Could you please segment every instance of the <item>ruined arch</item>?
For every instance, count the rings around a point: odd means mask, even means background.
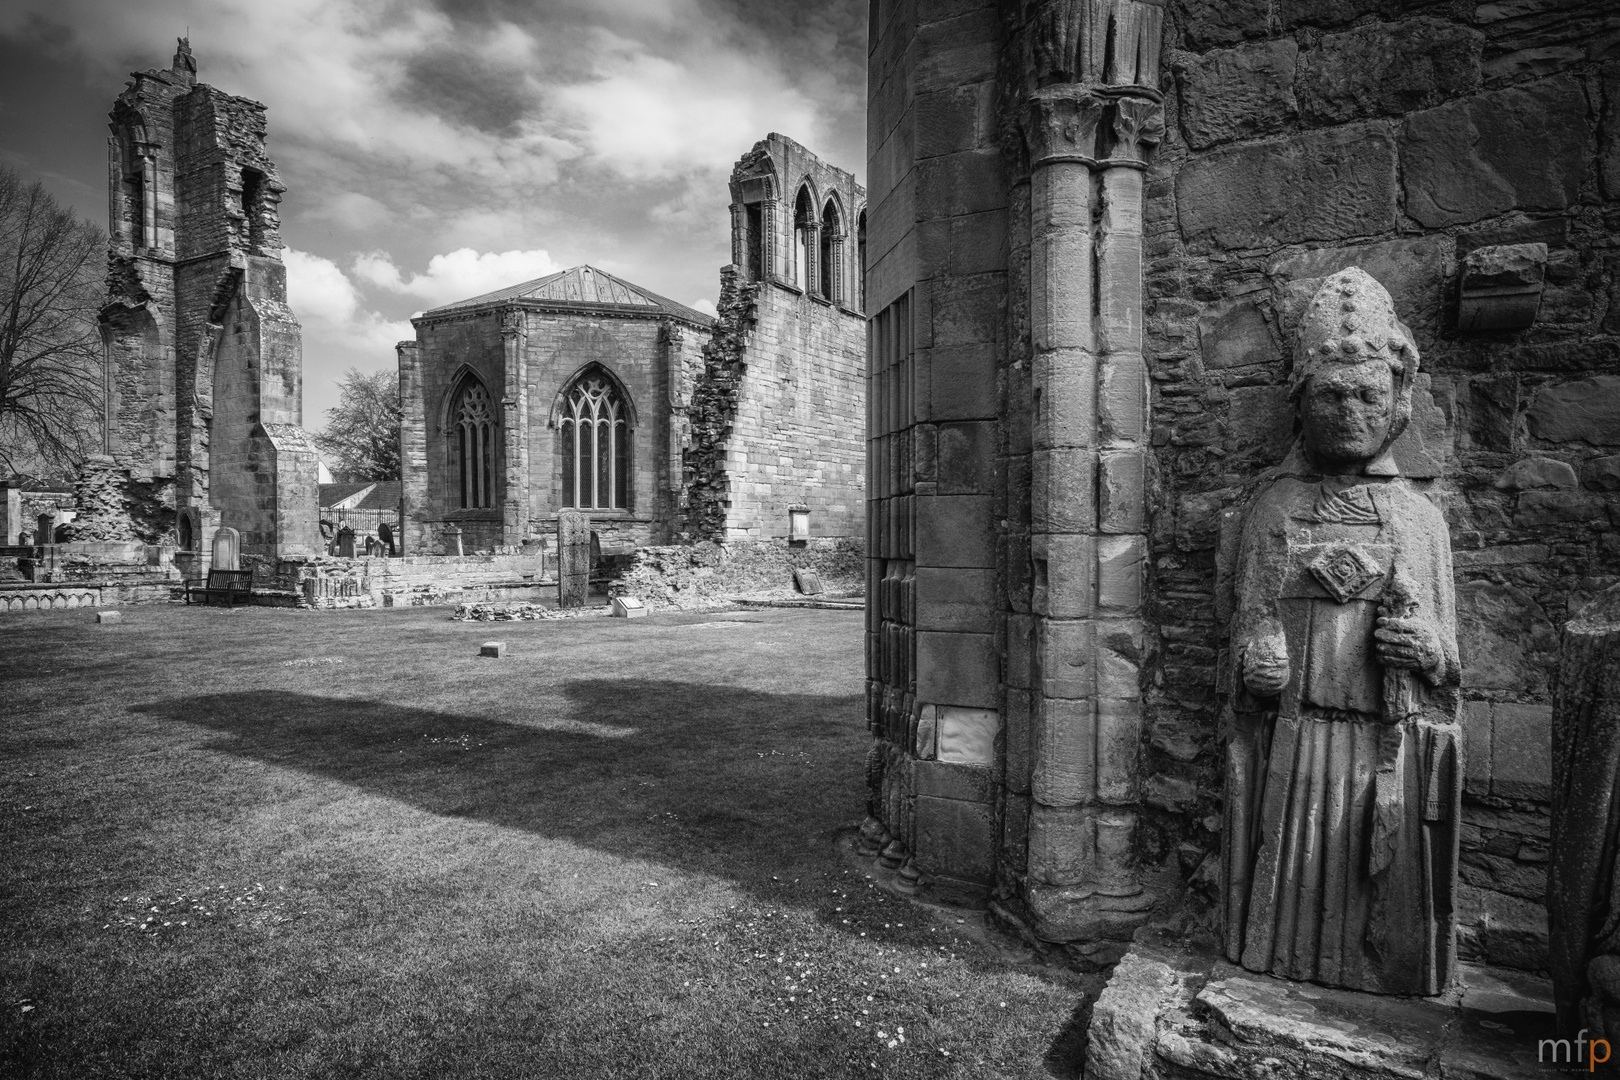
[[[794,273],[794,284],[809,293],[814,285],[814,268],[817,255],[815,237],[819,229],[819,219],[816,212],[817,200],[811,181],[807,177],[798,187],[792,209]]]
[[[846,231],[843,212],[838,194],[835,190],[828,194],[821,208],[816,283],[816,293],[825,299],[835,303],[843,301],[843,248]]]

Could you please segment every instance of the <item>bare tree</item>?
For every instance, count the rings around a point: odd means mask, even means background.
[[[101,268],[106,239],[100,230],[59,205],[40,183],[26,184],[15,171],[0,166],[0,349],[0,468],[7,472],[31,469],[67,474],[99,443],[102,357],[97,315],[102,298]]]
[[[399,436],[402,413],[399,402],[398,375],[395,369],[383,369],[368,376],[351,367],[339,384],[341,394],[338,406],[327,410],[327,429],[314,437],[335,477],[347,481],[395,480],[400,478]]]

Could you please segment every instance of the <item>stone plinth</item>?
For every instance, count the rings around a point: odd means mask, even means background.
[[[1405,1077],[1492,1080],[1546,1075],[1556,1054],[1558,1063],[1585,1066],[1588,1047],[1575,1047],[1576,1032],[1555,1032],[1550,983],[1520,972],[1462,964],[1458,980],[1446,994],[1431,998],[1398,997],[1327,988],[1250,973],[1208,953],[1166,943],[1138,941],[1118,966],[1093,1009],[1085,1074],[1087,1080],[1187,1080],[1306,1076],[1314,1080]]]

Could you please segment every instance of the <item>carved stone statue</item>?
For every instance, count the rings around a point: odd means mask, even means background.
[[[1395,994],[1437,994],[1447,987],[1454,964],[1454,904],[1462,775],[1456,689],[1459,675],[1449,534],[1440,510],[1399,476],[1390,451],[1409,418],[1419,352],[1382,286],[1357,267],[1328,277],[1311,301],[1300,324],[1291,387],[1301,434],[1285,462],[1267,478],[1245,514],[1239,544],[1230,648],[1233,690],[1228,703],[1223,909],[1227,956],[1251,970],[1352,989]]]

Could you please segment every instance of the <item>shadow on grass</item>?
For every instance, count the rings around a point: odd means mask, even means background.
[[[534,705],[524,722],[434,711],[397,704],[263,690],[210,694],[133,706],[134,712],[211,729],[227,737],[206,743],[206,748],[332,780],[436,815],[465,818],[575,842],[614,855],[653,860],[682,869],[725,876],[754,888],[809,861],[823,863],[831,834],[858,818],[864,798],[860,783],[866,741],[857,696],[773,694],[735,687],[631,679],[571,680]]]

